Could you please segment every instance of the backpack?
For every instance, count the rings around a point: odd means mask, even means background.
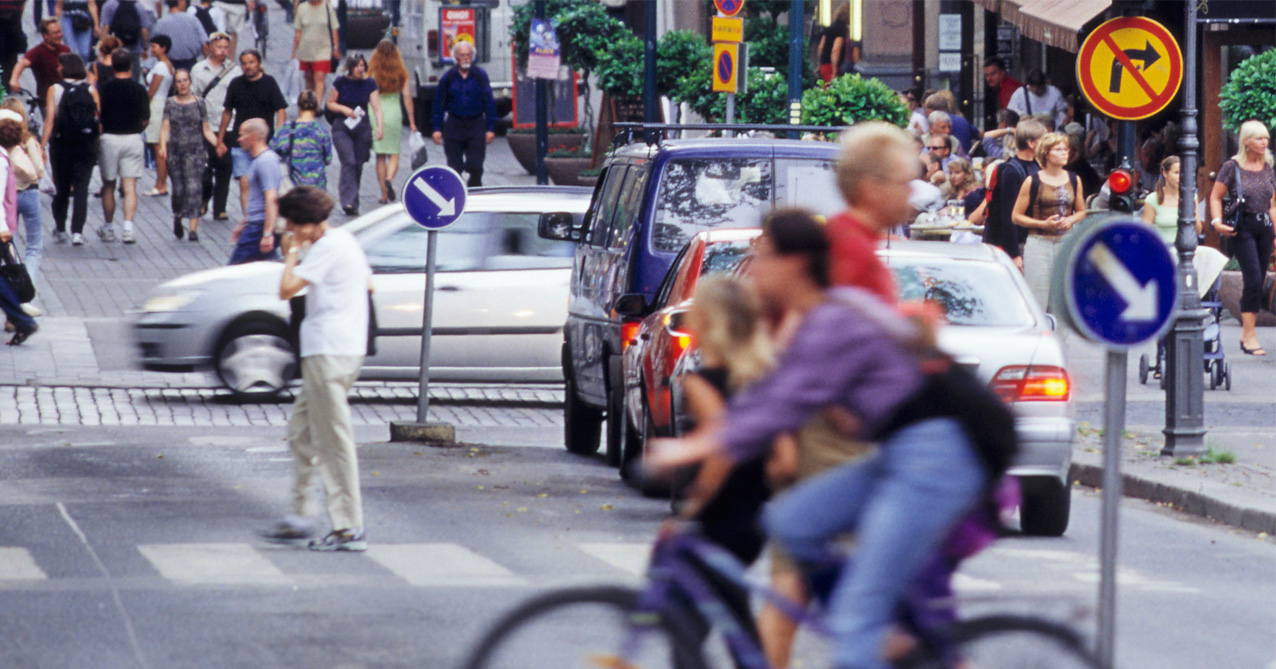
[[[97,108],[87,83],[66,85],[57,108],[53,135],[60,140],[78,142],[90,141],[98,136],[99,130],[97,115]]]
[[[203,26],[206,32],[210,36],[218,31],[217,27],[208,8],[198,5],[195,9],[195,15]]]
[[[122,41],[123,46],[132,48],[139,44],[143,28],[138,8],[135,0],[120,0],[110,23],[110,33]]]

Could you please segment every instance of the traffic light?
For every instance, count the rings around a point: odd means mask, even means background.
[[[1135,199],[1133,190],[1134,182],[1132,173],[1123,169],[1119,169],[1112,172],[1107,179],[1110,192],[1109,199],[1109,210],[1116,212],[1133,213],[1135,208]]]

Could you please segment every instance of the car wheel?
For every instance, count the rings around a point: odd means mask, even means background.
[[[281,322],[256,320],[238,323],[232,326],[223,337],[214,355],[214,366],[219,379],[238,401],[271,399],[283,390],[297,374],[297,352],[289,338],[288,328]]]
[[[610,356],[607,369],[608,374],[607,379],[606,446],[607,462],[612,466],[620,466],[623,453],[624,426],[626,419],[624,407],[624,390],[622,360],[620,356]]]
[[[1146,384],[1149,372],[1148,356],[1146,354],[1142,354],[1139,359],[1138,368],[1138,373],[1141,384]]]
[[[1069,523],[1071,499],[1071,490],[1066,484],[1052,477],[1035,477],[1022,483],[1023,494],[1020,507],[1021,529],[1026,534],[1037,536],[1063,536]]]
[[[656,477],[650,475],[649,471],[641,465],[644,458],[645,446],[650,440],[656,437],[654,425],[649,412],[644,403],[643,430],[639,438],[633,461],[625,467],[631,471],[629,483],[639,490],[644,497],[655,498],[671,496],[673,480],[668,475]]]
[[[600,434],[602,417],[600,411],[584,403],[578,396],[570,369],[565,369],[565,393],[564,408],[565,446],[569,452],[579,455],[592,455],[598,451],[600,444]]]
[[[621,449],[621,456],[618,465],[621,479],[628,482],[635,477],[635,463],[641,462],[644,447],[648,437],[648,433],[645,429],[640,432],[634,425],[633,417],[626,415],[622,426]],[[636,418],[641,423],[648,421],[646,403],[644,399],[641,406],[642,414]]]

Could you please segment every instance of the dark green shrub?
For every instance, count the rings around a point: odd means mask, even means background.
[[[906,126],[909,112],[895,91],[876,79],[865,79],[858,74],[838,76],[826,87],[811,87],[804,92],[802,100],[802,123],[810,125],[842,126],[865,120],[882,120],[902,127]]]
[[[1220,104],[1224,117],[1224,127],[1235,132],[1243,122],[1250,120],[1258,120],[1264,123],[1269,130],[1276,128],[1276,48],[1251,57],[1240,63],[1220,92]]]

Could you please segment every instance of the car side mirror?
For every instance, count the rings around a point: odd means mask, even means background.
[[[646,298],[642,294],[634,293],[621,295],[617,299],[613,310],[617,315],[625,317],[639,317],[645,315],[648,309]]]
[[[581,229],[574,226],[572,213],[564,212],[549,212],[541,214],[538,220],[538,236],[545,239],[560,241],[580,241]]]

